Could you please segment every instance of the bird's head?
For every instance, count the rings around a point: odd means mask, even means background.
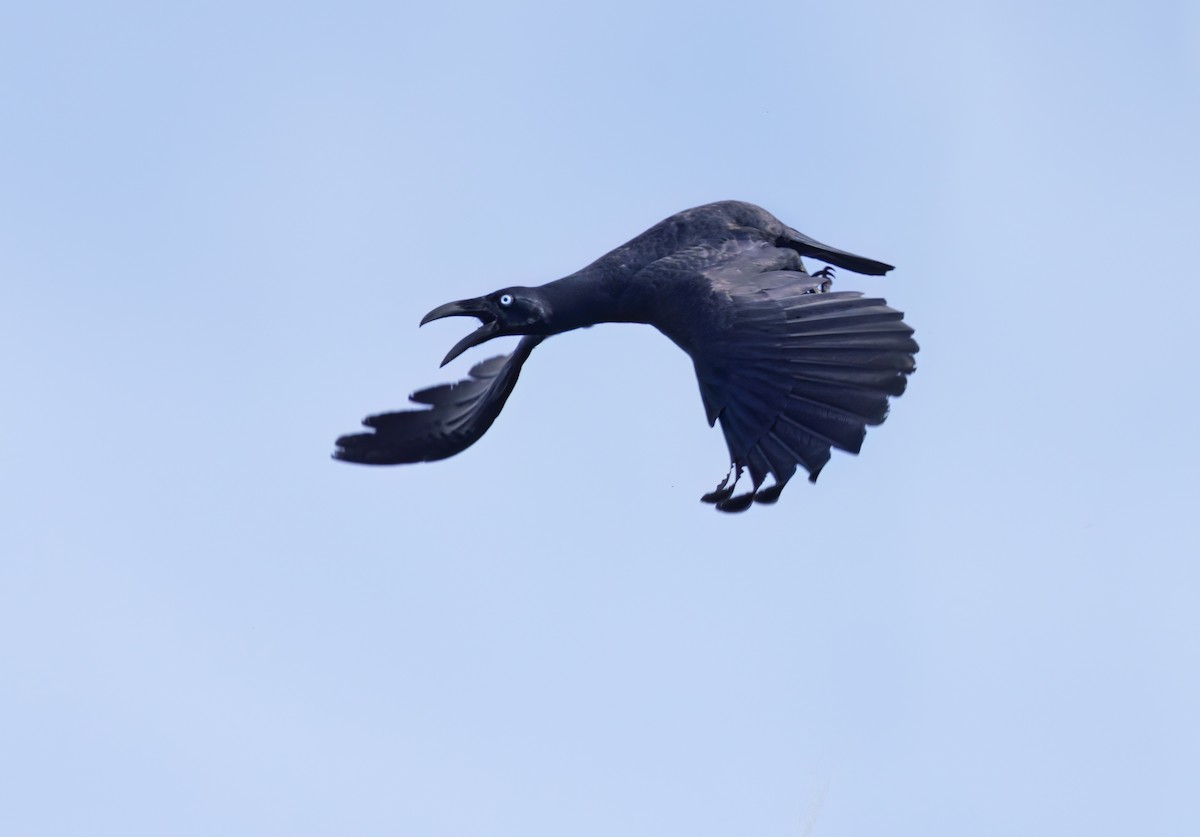
[[[440,306],[429,312],[421,321],[421,326],[436,319],[454,316],[475,316],[482,322],[481,326],[458,342],[449,352],[442,362],[443,366],[468,349],[498,336],[540,334],[547,333],[549,312],[549,307],[543,295],[537,289],[522,287],[510,287],[481,297],[451,302]]]

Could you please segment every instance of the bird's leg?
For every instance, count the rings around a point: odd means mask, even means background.
[[[821,294],[830,290],[835,273],[834,269],[830,266],[826,266],[812,274],[812,278],[820,278],[824,279],[819,287]]]

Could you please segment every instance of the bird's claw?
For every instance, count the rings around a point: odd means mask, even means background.
[[[824,293],[830,291],[835,274],[834,268],[830,266],[826,266],[812,274],[813,278],[821,278],[825,280],[819,285],[820,291],[818,292]]]

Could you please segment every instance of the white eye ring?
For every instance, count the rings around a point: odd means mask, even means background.
[[[511,294],[506,294],[499,296],[499,304],[503,307],[507,307],[511,306],[514,300]]]

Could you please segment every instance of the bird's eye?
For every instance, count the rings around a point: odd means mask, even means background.
[[[503,307],[508,307],[512,305],[514,300],[512,295],[507,293],[501,295],[498,300],[499,304]]]

